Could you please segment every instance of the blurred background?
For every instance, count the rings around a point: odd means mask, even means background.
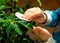
[[[42,5],[40,6],[43,8],[49,10],[57,9],[60,5],[60,0],[41,0]],[[22,7],[23,7],[27,4],[31,6],[32,6],[31,3],[34,3],[34,6],[39,6],[37,1],[36,0],[21,0],[23,1],[19,0],[18,5]],[[28,2],[30,1],[30,3]]]

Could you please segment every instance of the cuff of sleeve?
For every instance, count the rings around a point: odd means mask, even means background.
[[[42,43],[56,43],[52,36],[45,42]]]
[[[46,13],[47,19],[46,23],[42,24],[40,24],[45,26],[50,24],[52,20],[52,17],[50,11],[46,11],[48,10],[44,11],[45,15]]]

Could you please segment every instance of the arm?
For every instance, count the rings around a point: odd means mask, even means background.
[[[55,19],[55,22],[57,22],[58,19],[58,23],[60,21],[59,19],[60,19],[60,7],[56,11],[53,12],[53,11],[44,11],[48,17],[48,18],[51,18],[47,20],[50,20],[50,22],[46,22],[47,24],[44,25],[50,25],[51,26],[52,25],[53,26],[54,24],[52,24],[51,22],[54,22],[52,18],[53,18],[53,15]],[[52,36],[46,42],[43,42],[43,43],[57,43],[57,41],[56,40],[54,40]],[[49,13],[46,12],[49,12]],[[54,13],[54,12],[56,12]],[[57,16],[59,16],[57,17]],[[52,13],[51,12],[52,12]],[[49,15],[48,14],[49,14]],[[55,14],[55,15],[54,15]],[[49,23],[49,24],[48,24]]]
[[[47,10],[43,12],[45,13],[47,17],[47,21],[43,24],[40,25],[51,26],[55,26],[60,20],[59,21],[60,17],[60,6],[56,11],[52,10],[54,11],[49,11]],[[57,16],[58,16],[58,17],[57,18]]]
[[[49,26],[55,26],[55,25],[57,22],[58,16],[57,18],[57,13],[54,11],[50,11],[47,10],[43,12],[45,13],[47,17],[47,21],[43,24],[40,25]]]
[[[57,13],[58,19],[60,19],[60,7],[55,11]],[[60,21],[60,20],[59,20]]]
[[[59,15],[60,13],[60,6],[56,11]]]
[[[42,25],[49,26],[54,26],[57,21],[58,17],[57,18],[57,13],[54,11],[50,11],[47,10],[43,12],[45,13],[47,17],[47,20],[44,25],[43,23]],[[52,36],[45,42],[42,43],[56,43],[55,38],[54,40]]]

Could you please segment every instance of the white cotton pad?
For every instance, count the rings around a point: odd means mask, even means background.
[[[29,20],[22,17],[23,15],[24,17],[24,15],[18,12],[16,12],[15,15],[17,17],[20,19],[27,21],[29,21]]]

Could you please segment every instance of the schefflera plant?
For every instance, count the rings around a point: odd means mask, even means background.
[[[17,3],[17,0],[1,0],[0,3],[0,43],[34,43],[29,37],[25,35],[25,34],[28,29],[31,30],[34,28],[32,27],[38,25],[34,22],[28,22],[24,20],[19,19],[15,16],[15,12],[25,13],[23,12],[27,9],[28,9],[29,6],[25,6],[24,8],[20,8],[16,3]],[[26,8],[26,9],[25,10],[25,8]]]
[[[3,12],[0,16],[0,42],[3,43],[21,43],[19,42],[24,43],[31,43],[29,42],[33,43],[33,42],[29,37],[25,35],[25,32],[28,30],[26,29],[31,29],[29,30],[33,29],[31,24],[23,20],[18,19],[13,12],[10,16],[5,12]]]

